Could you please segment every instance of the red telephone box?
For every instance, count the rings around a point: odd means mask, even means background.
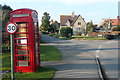
[[[17,31],[14,35],[14,54],[15,52],[14,57],[14,66],[15,72],[34,72],[40,65],[40,45],[39,47],[40,41],[39,33],[38,20],[38,14],[35,10],[29,9],[19,9],[12,11],[10,14],[10,22],[17,24]]]

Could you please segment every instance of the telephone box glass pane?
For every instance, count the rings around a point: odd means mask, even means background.
[[[18,56],[18,60],[29,60],[29,56]]]
[[[17,42],[17,44],[23,44],[27,43],[27,39],[18,39]]]
[[[35,32],[38,32],[38,28],[35,28]]]
[[[17,22],[18,27],[27,27],[28,25],[28,23],[26,22]]]
[[[29,66],[29,62],[27,61],[18,61],[17,67],[18,66]]]
[[[19,27],[18,32],[27,32],[27,28],[20,28]]]
[[[27,34],[18,34],[17,37],[21,38],[19,37],[23,38],[21,37],[27,37]]]
[[[36,62],[38,65],[38,53],[36,53]]]
[[[17,53],[20,54],[28,54],[28,51],[26,50],[18,50]]]
[[[17,45],[17,49],[27,49],[27,45]]]

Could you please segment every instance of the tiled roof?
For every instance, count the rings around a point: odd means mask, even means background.
[[[66,22],[69,21],[71,25],[71,27],[78,18],[80,16],[78,15],[79,16],[75,15],[74,17],[70,15],[61,15],[60,18],[60,25],[62,26],[66,26]]]
[[[120,20],[119,22],[118,19],[110,19],[110,21],[112,24],[113,25],[119,25],[120,24]]]

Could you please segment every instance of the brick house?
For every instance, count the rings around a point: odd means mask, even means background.
[[[120,25],[120,16],[118,16],[117,19],[110,19],[110,23],[111,22],[113,27],[117,27],[115,26]]]
[[[98,23],[98,27],[104,30],[104,26],[103,25],[106,20],[110,20],[109,21],[108,31],[110,32],[113,27],[117,27],[117,25],[120,25],[120,16],[118,16],[117,19],[109,19],[103,18],[101,22],[100,23],[99,25]],[[110,26],[110,24],[111,24],[111,25]],[[102,30],[101,29],[101,31],[102,31]]]
[[[84,17],[83,19],[81,15],[74,15],[74,12],[72,12],[72,15],[60,15],[60,29],[63,27],[71,27],[73,30],[73,35],[77,35],[80,31],[82,34],[85,34],[86,28],[86,23],[84,19]]]

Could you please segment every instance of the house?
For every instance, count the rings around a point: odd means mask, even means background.
[[[117,19],[110,19],[110,23],[111,22],[113,27],[117,27],[115,26],[120,25],[120,16],[118,16]]]
[[[60,29],[63,27],[71,27],[73,30],[73,35],[76,35],[80,33],[81,32],[83,34],[85,34],[86,28],[86,23],[84,19],[84,17],[83,19],[81,15],[74,15],[74,12],[72,12],[72,15],[60,15]]]
[[[117,19],[112,19],[108,18],[110,19],[103,18],[102,20],[98,25],[98,27],[102,30],[100,31],[104,30],[105,30],[104,24],[106,20],[107,22],[108,20],[108,28],[107,26],[109,33],[112,28],[118,26],[116,25],[120,25],[120,16],[118,16]]]

